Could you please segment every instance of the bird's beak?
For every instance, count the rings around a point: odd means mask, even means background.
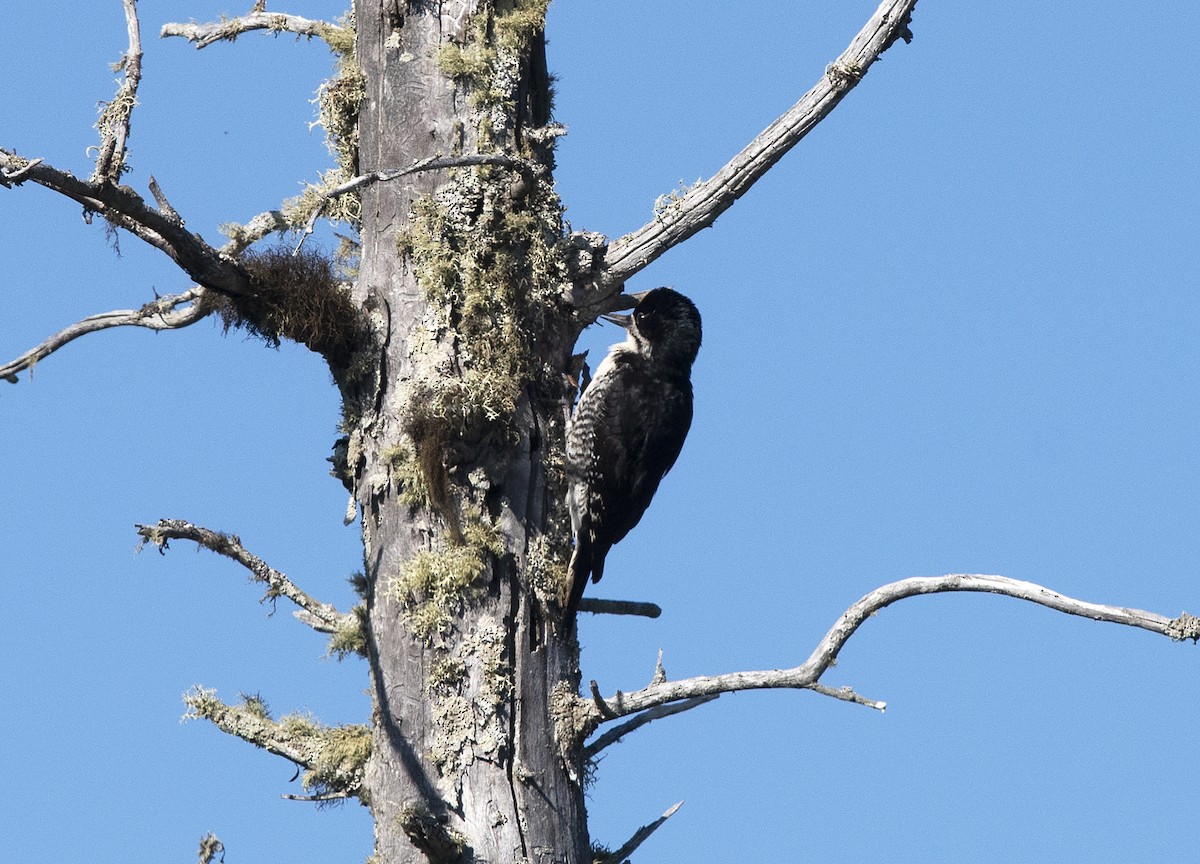
[[[616,324],[627,330],[628,330],[632,323],[631,315],[623,314],[610,313],[602,315],[599,317],[611,323]],[[620,295],[618,299],[625,301],[629,301],[627,305],[623,304],[616,308],[635,308],[650,291],[644,291],[635,293],[628,293]]]

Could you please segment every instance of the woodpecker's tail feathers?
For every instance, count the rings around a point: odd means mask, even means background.
[[[609,547],[596,546],[585,530],[578,535],[568,569],[571,586],[571,592],[567,608],[568,618],[574,618],[589,580],[594,583],[599,582],[603,575],[605,558]]]

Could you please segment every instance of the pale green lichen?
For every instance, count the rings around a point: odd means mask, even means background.
[[[455,361],[433,369],[411,383],[406,414],[412,437],[418,441],[435,435],[463,441],[479,441],[495,434],[504,445],[511,441],[511,420],[524,388],[534,378],[533,341],[549,315],[560,314],[559,300],[566,275],[557,245],[561,239],[560,206],[546,184],[528,209],[517,210],[496,183],[486,183],[477,172],[463,171],[435,197],[425,197],[413,203],[409,229],[396,243],[411,261],[432,313],[424,334],[429,343],[446,342],[445,335],[454,332]],[[438,353],[421,344],[420,354],[437,359]]]
[[[430,506],[430,491],[416,453],[411,443],[406,440],[383,450],[380,456],[381,460],[386,467],[396,488],[398,502],[411,509]]]
[[[468,101],[476,113],[476,130],[482,147],[494,140],[493,135],[497,130],[509,128],[520,89],[531,40],[544,30],[548,0],[510,0],[496,3],[493,10],[473,16],[461,42],[448,42],[439,52],[437,62],[442,72],[467,91]],[[546,105],[544,111],[547,118],[551,109]]]
[[[318,208],[324,218],[356,227],[361,223],[361,201],[356,192],[330,196],[334,190],[354,177],[344,166],[319,173],[319,182],[306,184],[300,195],[284,200],[281,215],[292,230],[304,230]]]
[[[495,758],[510,742],[504,709],[513,695],[513,677],[506,646],[507,633],[502,623],[491,616],[482,616],[472,631],[464,636],[451,656],[445,657],[431,673],[427,686],[438,731],[431,748],[431,758],[444,776],[455,776],[475,758]]]
[[[523,576],[522,583],[529,585],[544,606],[552,603],[561,607],[565,604],[569,589],[566,558],[562,553],[562,546],[543,534],[536,534],[530,539],[524,560]]]
[[[339,791],[357,792],[361,783],[361,773],[371,753],[371,731],[366,725],[325,726],[308,715],[295,713],[282,717],[278,723],[279,730],[286,738],[305,747],[311,755],[305,763],[309,769],[300,777],[304,788],[318,794]]]
[[[698,178],[694,183],[688,184],[681,179],[678,186],[670,192],[660,196],[654,201],[654,216],[660,219],[674,207],[678,205],[687,194],[700,186],[704,180]]]
[[[462,543],[451,545],[439,550],[420,550],[405,564],[400,574],[388,587],[388,594],[399,602],[412,634],[420,640],[430,643],[438,636],[445,634],[457,614],[469,603],[480,596],[486,587],[489,557],[503,552],[502,534],[495,523],[478,516],[471,516],[465,520]]]
[[[317,794],[344,793],[361,797],[363,769],[371,751],[371,731],[366,725],[325,726],[306,714],[290,714],[277,721],[272,719],[265,701],[258,695],[242,695],[239,705],[227,705],[218,698],[214,690],[197,687],[183,696],[187,710],[183,719],[207,719],[222,730],[257,746],[290,758],[308,769],[303,777],[304,786]]]
[[[341,661],[350,655],[367,656],[367,640],[366,619],[367,611],[364,604],[356,604],[338,626],[330,638],[328,645],[328,653]]]
[[[325,129],[327,146],[334,155],[341,170],[349,177],[355,173],[358,148],[358,117],[360,105],[365,96],[366,80],[354,54],[355,29],[353,19],[347,15],[338,28],[325,28],[320,34],[337,56],[337,70],[334,76],[322,84],[317,93],[318,117],[317,123]],[[357,199],[357,192],[348,195]]]

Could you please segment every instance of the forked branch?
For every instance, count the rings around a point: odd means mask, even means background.
[[[600,281],[601,296],[608,294],[669,249],[710,225],[830,112],[863,77],[869,68],[897,39],[911,40],[910,19],[917,0],[885,0],[847,48],[807,93],[713,176],[658,208],[654,218],[643,227],[612,242],[607,249]]]
[[[1004,595],[1034,603],[1068,614],[1140,628],[1180,641],[1200,639],[1200,619],[1184,612],[1174,619],[1147,611],[1092,603],[1068,597],[1037,584],[993,575],[951,574],[938,577],[918,577],[890,583],[867,594],[848,609],[828,632],[805,662],[791,669],[740,672],[653,683],[644,689],[628,693],[619,692],[607,699],[579,699],[579,709],[584,718],[583,731],[589,733],[602,723],[677,701],[742,690],[773,688],[810,689],[831,696],[882,709],[884,705],[861,698],[848,688],[827,688],[818,680],[833,663],[841,649],[862,623],[876,612],[904,598],[927,594],[949,592],[984,592]]]
[[[144,543],[151,543],[165,553],[171,540],[180,539],[188,540],[237,562],[249,570],[254,580],[269,586],[264,600],[285,597],[299,607],[298,618],[319,632],[335,634],[354,623],[354,615],[340,612],[333,606],[316,600],[299,588],[284,574],[267,565],[262,559],[246,550],[237,536],[210,530],[182,520],[163,519],[154,525],[136,525],[137,531]]]
[[[200,320],[208,314],[199,301],[205,290],[197,286],[179,294],[159,297],[137,309],[111,311],[90,316],[60,331],[15,359],[0,366],[0,378],[16,384],[18,373],[27,370],[31,372],[37,362],[83,335],[105,329],[124,326],[135,326],[155,330],[181,329]]]

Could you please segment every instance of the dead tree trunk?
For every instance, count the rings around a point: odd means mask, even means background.
[[[366,85],[359,115],[359,175],[393,172],[424,161],[496,155],[496,164],[415,172],[362,189],[362,244],[355,300],[369,315],[370,338],[346,378],[349,482],[363,518],[368,646],[375,706],[373,748],[363,787],[376,824],[376,853],[380,861],[586,861],[587,838],[577,749],[557,739],[551,703],[556,693],[576,693],[579,671],[574,637],[555,616],[566,534],[557,464],[564,424],[564,377],[575,332],[562,298],[560,209],[550,181],[549,83],[544,60],[544,1],[477,4],[358,2],[356,56]]]

